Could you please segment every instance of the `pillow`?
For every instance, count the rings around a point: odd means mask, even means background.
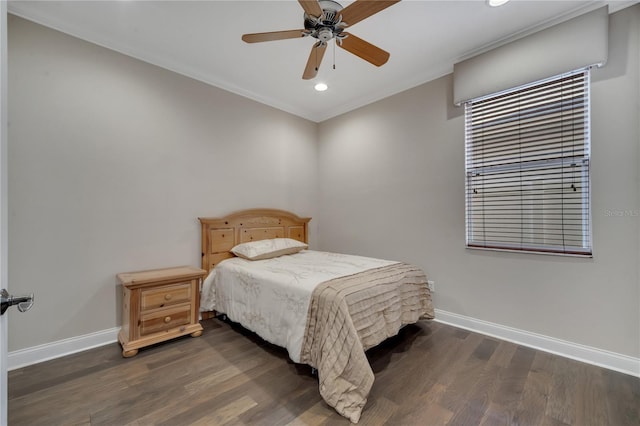
[[[302,242],[293,239],[285,238],[277,238],[273,239],[268,239],[243,243],[235,246],[231,250],[235,255],[250,260],[259,260],[272,258],[288,254],[293,254],[308,248],[308,245]]]

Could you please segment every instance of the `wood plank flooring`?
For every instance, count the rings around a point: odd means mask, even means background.
[[[269,344],[237,325],[216,319],[203,320],[204,334],[197,338],[185,337],[141,350],[136,357],[124,359],[117,343],[9,372],[9,425],[346,425],[350,423],[323,402],[318,391],[317,378],[312,375],[309,367],[292,363],[284,350]],[[434,322],[421,321],[402,330],[400,334],[367,352],[376,379],[359,425],[613,425],[640,425],[640,379]]]

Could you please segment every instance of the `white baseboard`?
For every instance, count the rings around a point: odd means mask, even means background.
[[[634,376],[640,377],[640,359],[588,346],[562,340],[457,314],[436,309],[436,321],[518,344],[602,367]],[[115,328],[11,352],[8,355],[8,371],[93,348],[116,342],[119,328]]]
[[[592,347],[558,339],[473,318],[441,310],[435,309],[435,321],[475,332],[558,355],[634,376],[640,377],[640,359]]]
[[[119,327],[53,342],[14,351],[8,353],[8,369],[9,371],[79,352],[112,343],[117,342],[117,336],[120,329]]]

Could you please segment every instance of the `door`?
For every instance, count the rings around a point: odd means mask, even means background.
[[[7,215],[7,141],[7,4],[6,0],[0,0],[0,288],[8,288],[7,277],[7,242],[8,238]],[[8,341],[7,337],[8,329],[7,319],[8,315],[0,315],[0,425],[7,425],[8,400],[7,379]]]

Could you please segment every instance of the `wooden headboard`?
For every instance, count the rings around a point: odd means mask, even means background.
[[[251,209],[236,212],[221,218],[198,218],[201,224],[202,264],[202,268],[209,272],[218,263],[223,260],[235,256],[230,251],[234,246],[244,242],[275,238],[292,238],[308,244],[308,223],[311,218],[301,218],[294,214],[283,210],[271,209]]]

